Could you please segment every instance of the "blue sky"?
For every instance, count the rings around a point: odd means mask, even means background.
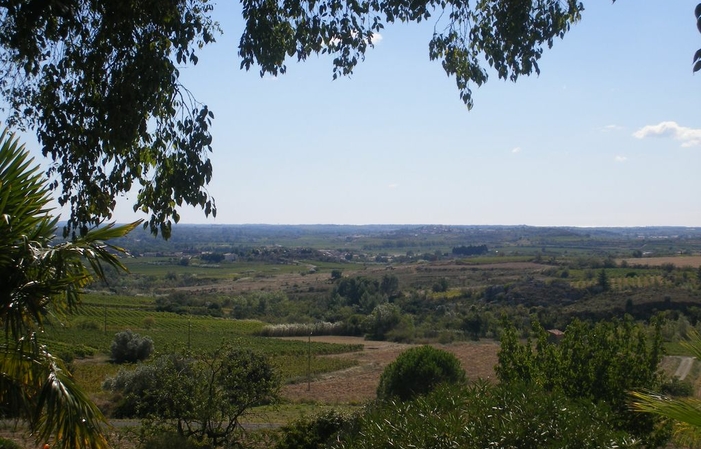
[[[240,71],[236,48],[242,27],[238,3],[221,1],[214,12],[225,33],[201,53],[199,65],[182,70],[185,85],[215,113],[213,152],[214,178],[208,189],[217,202],[218,217],[207,220],[199,209],[183,209],[183,223],[358,224],[512,224],[570,226],[637,226],[670,225],[701,226],[701,75],[691,75],[692,56],[701,43],[692,12],[698,0],[619,0],[614,4],[601,0],[586,0],[583,19],[540,60],[541,75],[520,79],[516,84],[499,80],[493,72],[487,85],[473,89],[475,108],[469,112],[460,100],[453,79],[446,76],[438,62],[428,61],[428,46],[434,23],[387,25],[380,40],[350,78],[332,81],[331,59],[314,56],[304,63],[290,62],[285,76],[260,79],[257,70]],[[121,202],[116,217],[119,222],[135,219],[129,198]]]

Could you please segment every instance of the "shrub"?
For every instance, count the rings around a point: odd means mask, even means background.
[[[0,438],[0,449],[22,449],[22,446],[12,440],[4,438]]]
[[[159,411],[154,408],[154,401],[143,398],[153,397],[152,392],[159,388],[160,380],[170,375],[175,371],[191,375],[190,362],[185,358],[172,354],[159,356],[147,364],[139,364],[133,369],[120,368],[115,377],[106,378],[101,389],[115,393],[115,408],[112,417],[119,418],[143,418]]]
[[[82,318],[75,321],[74,325],[77,329],[84,330],[88,330],[90,331],[95,330],[99,330],[101,329],[100,325],[96,322],[92,320],[86,318]]]
[[[134,370],[121,369],[115,378],[109,379],[103,384],[103,388],[114,393],[119,403],[114,414],[123,418],[128,416],[145,418],[143,425],[151,428],[175,432],[200,444],[205,442],[213,447],[239,447],[241,434],[241,419],[253,407],[270,403],[276,399],[279,386],[279,376],[266,356],[247,349],[237,349],[226,345],[211,352],[196,354],[170,354],[157,357],[150,363],[139,364]]]
[[[462,383],[466,381],[465,373],[460,364],[459,360],[451,353],[428,346],[422,346],[409,349],[404,352],[384,370],[381,376],[377,392],[378,399],[385,400],[396,398],[402,401],[406,401],[418,396],[427,394],[434,390],[437,386],[444,383],[453,384]]]
[[[139,447],[145,449],[209,449],[211,446],[194,441],[193,440],[182,436],[175,432],[169,432],[166,431],[154,434],[143,438]]]
[[[683,397],[689,397],[694,395],[694,385],[690,381],[686,380],[681,380],[673,376],[667,383],[662,384],[661,388],[661,392],[666,395],[670,396]]]
[[[329,447],[331,443],[337,440],[339,433],[350,425],[350,419],[347,417],[333,410],[322,414],[312,418],[303,418],[295,421],[287,425],[282,428],[282,435],[274,449],[323,449]]]
[[[153,340],[149,337],[142,337],[138,334],[130,332],[132,330],[127,330],[116,334],[111,345],[111,356],[113,361],[117,363],[134,363],[148,358],[153,350]]]
[[[571,399],[556,391],[548,392],[538,388],[516,384],[493,385],[486,382],[479,382],[469,385],[455,386],[445,385],[426,395],[407,402],[384,402],[368,408],[357,420],[354,427],[340,437],[340,442],[333,447],[344,449],[442,448],[480,449],[485,448],[558,449],[640,448],[639,442],[625,432],[613,429],[616,417],[605,405]]]

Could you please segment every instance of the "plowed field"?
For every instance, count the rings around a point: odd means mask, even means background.
[[[336,355],[329,357],[346,357],[358,360],[359,365],[346,370],[330,373],[313,380],[310,384],[306,382],[284,386],[282,393],[283,397],[292,401],[310,401],[327,404],[352,403],[360,403],[374,398],[382,370],[403,351],[413,346],[404,344],[366,341],[358,337],[312,337],[312,340],[325,342],[363,344],[365,349],[361,352]],[[458,343],[434,346],[455,354],[461,362],[469,379],[494,378],[494,367],[497,361],[498,343],[491,342]]]

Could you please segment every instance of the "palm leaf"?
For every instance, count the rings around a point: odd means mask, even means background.
[[[631,405],[633,409],[642,412],[652,413],[675,421],[674,435],[677,442],[687,447],[699,447],[701,443],[701,399],[693,398],[672,398],[650,392],[631,392],[632,400]],[[681,343],[689,352],[697,358],[701,358],[701,335],[694,329],[688,332],[686,340]]]
[[[53,448],[108,448],[104,435],[105,420],[99,410],[74,382],[62,363],[37,343],[34,332],[43,328],[46,315],[63,316],[79,304],[81,290],[96,277],[104,277],[103,264],[125,270],[117,255],[125,250],[106,242],[110,239],[123,236],[139,225],[141,221],[121,226],[110,224],[96,229],[77,239],[53,245],[57,227],[57,219],[51,216],[50,193],[40,169],[14,136],[4,131],[0,134],[0,320],[5,328],[5,344],[0,346],[0,403],[4,414],[25,420],[38,441],[53,440]]]

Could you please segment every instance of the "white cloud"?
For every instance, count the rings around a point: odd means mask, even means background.
[[[400,185],[396,183],[391,183],[393,184],[389,184],[388,187],[390,189],[395,189]]]
[[[627,157],[618,155],[613,159],[617,162],[622,163],[627,161],[628,159]]]
[[[379,32],[374,32],[370,42],[374,45],[382,41],[383,37]]]
[[[510,151],[515,154],[517,153],[520,153],[522,150],[522,148],[518,146],[514,148]]]
[[[665,121],[655,125],[649,125],[642,128],[633,133],[634,137],[641,139],[653,136],[671,137],[674,139],[682,142],[681,147],[689,147],[701,145],[701,129],[695,129],[681,126],[672,121]]]

